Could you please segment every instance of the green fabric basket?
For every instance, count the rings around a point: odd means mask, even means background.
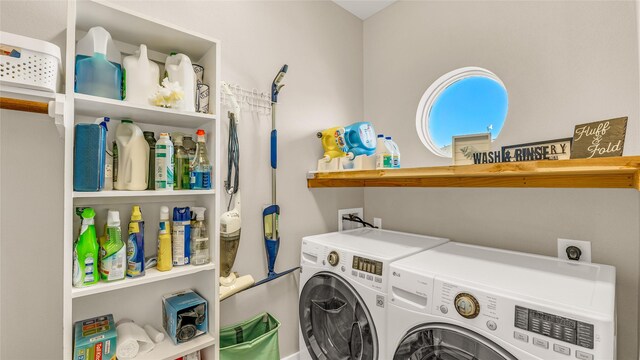
[[[280,360],[279,348],[278,331],[280,323],[276,318],[267,313],[263,313],[243,322],[225,327],[220,330],[220,360]]]

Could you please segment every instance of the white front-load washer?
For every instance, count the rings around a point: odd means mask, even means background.
[[[375,229],[364,228],[348,231],[305,237],[302,241],[299,309],[300,325],[300,360],[385,360],[387,293],[387,284],[389,276],[389,266],[391,262],[433,247],[446,243],[446,239]]]
[[[567,261],[554,258],[449,242],[443,245],[392,263],[390,270],[393,274],[389,282],[388,352],[384,358],[396,360],[470,360],[615,360],[615,268],[611,266]]]

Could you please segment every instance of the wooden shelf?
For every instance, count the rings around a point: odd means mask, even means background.
[[[178,277],[185,276],[205,271],[214,270],[215,266],[213,262],[208,264],[195,266],[194,265],[178,266],[169,271],[159,271],[154,268],[145,270],[145,276],[134,278],[126,278],[122,280],[111,282],[99,282],[96,284],[91,286],[79,288],[72,288],[72,298],[77,298],[102,293],[150,283]]]
[[[175,345],[165,332],[165,339],[161,342],[155,345],[154,349],[148,353],[136,356],[134,360],[172,360],[205,348],[210,346],[215,345],[216,341],[215,337],[209,333],[200,336],[187,342]]]
[[[470,165],[378,170],[330,172],[309,172],[307,180],[309,188],[338,187],[501,187],[524,188],[631,188],[640,190],[640,156],[589,159],[556,160]]]
[[[115,120],[130,119],[138,123],[152,124],[166,126],[174,126],[188,128],[195,128],[200,127],[215,120],[215,115],[193,112],[187,112],[147,105],[135,104],[123,101],[76,93],[74,94],[75,100],[75,108],[76,114],[95,117],[101,117],[106,116]]]

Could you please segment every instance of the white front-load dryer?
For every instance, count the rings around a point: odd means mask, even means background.
[[[299,310],[300,326],[300,360],[385,360],[386,347],[387,309],[387,284],[389,277],[389,266],[391,262],[433,247],[446,243],[446,239],[383,230],[362,228],[354,230],[306,237],[302,239]]]
[[[388,351],[384,358],[391,360],[571,360],[615,360],[615,268],[605,265],[571,262],[554,258],[450,242],[441,246],[400,260],[391,264],[392,277],[389,282],[389,308]]]

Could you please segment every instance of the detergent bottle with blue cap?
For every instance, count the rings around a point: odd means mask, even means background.
[[[376,135],[373,126],[370,122],[358,122],[337,130],[336,131],[336,140],[339,147],[341,147],[343,152],[346,153],[350,160],[352,160],[361,155],[365,155],[369,156],[374,154],[376,149]]]

